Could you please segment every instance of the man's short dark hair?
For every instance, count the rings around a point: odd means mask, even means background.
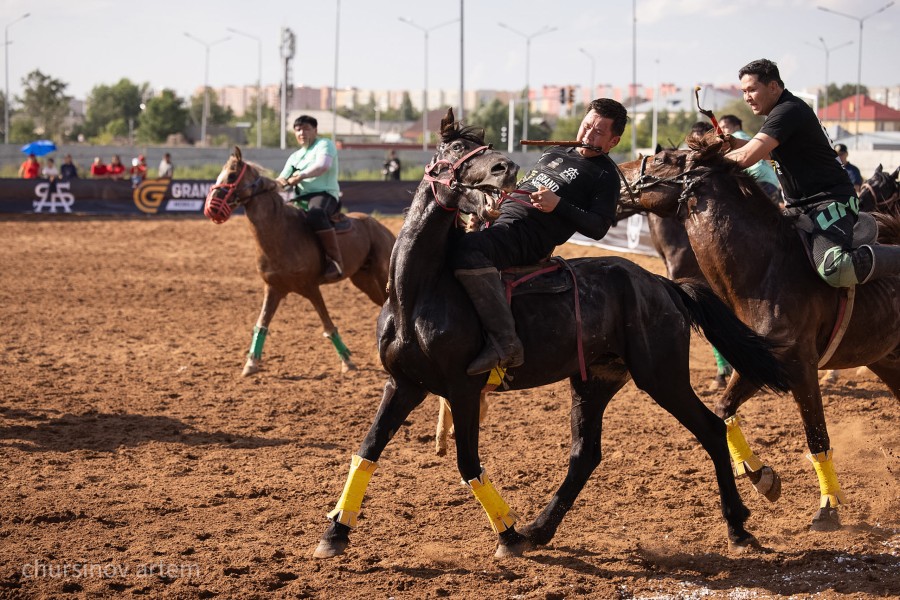
[[[301,115],[294,121],[293,128],[296,129],[301,126],[305,125],[309,125],[312,127],[317,129],[317,121],[314,117],[307,115]]]
[[[766,85],[774,80],[781,88],[785,87],[780,75],[777,65],[773,61],[766,59],[759,59],[749,63],[740,69],[738,73],[739,80],[745,75],[752,75],[756,76],[760,83]]]
[[[835,152],[839,154],[848,152],[847,146],[843,144],[836,144],[834,147]]]
[[[628,121],[627,111],[622,104],[614,100],[607,98],[600,98],[591,101],[585,114],[591,111],[595,112],[602,117],[609,118],[613,120],[612,130],[615,135],[620,136],[623,134],[626,125]]]
[[[729,124],[729,126],[735,129],[742,129],[742,120],[734,114],[728,114],[721,117],[720,122],[723,124]]]
[[[703,136],[707,132],[713,129],[713,125],[706,121],[699,121],[694,123],[691,129],[691,135]]]

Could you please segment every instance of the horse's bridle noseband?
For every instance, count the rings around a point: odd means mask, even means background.
[[[488,144],[477,147],[462,156],[454,162],[444,159],[437,160],[437,155],[429,164],[425,166],[425,173],[423,179],[430,183],[435,202],[445,210],[452,212],[458,210],[457,208],[448,207],[439,200],[435,184],[440,184],[452,190],[456,190],[463,187],[468,188],[472,188],[475,186],[469,186],[460,182],[458,178],[457,171],[463,164],[471,158],[487,150],[492,149],[492,145]],[[442,177],[440,173],[434,173],[441,165],[446,165],[447,170],[442,172],[447,176]]]
[[[208,192],[204,207],[204,215],[215,223],[220,224],[228,220],[236,206],[267,190],[256,190],[263,178],[258,176],[255,180],[243,188],[239,187],[249,166],[246,162],[240,161],[241,169],[233,183],[224,182],[212,185]],[[251,193],[243,197],[238,194],[239,190],[249,188]],[[219,190],[225,190],[224,196],[216,195]],[[237,198],[236,202],[231,202],[232,198]]]
[[[673,184],[681,186],[681,193],[678,199],[678,208],[675,215],[680,215],[683,208],[687,209],[687,202],[694,194],[694,188],[713,172],[710,167],[702,166],[693,167],[689,166],[679,173],[671,177],[662,178],[646,173],[646,164],[650,157],[642,157],[638,177],[633,183],[628,181],[623,172],[619,170],[620,176],[630,197],[628,208],[641,208],[638,198],[643,191],[658,185]]]

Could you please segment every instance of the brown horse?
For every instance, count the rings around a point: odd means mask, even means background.
[[[263,347],[270,323],[282,299],[291,292],[299,294],[311,302],[324,327],[324,334],[332,343],[340,358],[343,372],[356,368],[329,314],[319,288],[323,284],[324,254],[316,237],[306,222],[306,213],[283,201],[276,182],[262,175],[260,167],[242,160],[241,149],[236,146],[207,197],[204,214],[216,223],[224,223],[236,207],[243,206],[257,246],[257,267],[265,285],[262,308],[255,326],[249,354],[243,372],[245,376],[256,373],[260,367]],[[336,227],[344,264],[343,278],[347,278],[379,307],[387,297],[386,288],[391,251],[395,240],[394,236],[385,226],[366,214],[351,213],[343,217],[345,223]]]
[[[705,278],[743,321],[781,347],[780,355],[790,371],[791,391],[802,416],[810,456],[820,481],[821,505],[813,520],[813,530],[827,530],[841,527],[836,507],[844,501],[831,458],[832,454],[816,369],[868,366],[900,400],[900,277],[881,278],[856,287],[853,313],[835,351],[832,342],[847,291],[825,285],[812,268],[794,222],[783,214],[736,164],[723,157],[728,148],[720,141],[708,138],[686,150],[672,150],[620,165],[626,179],[623,195],[638,196],[640,208],[665,217],[677,216],[682,222]],[[747,445],[736,420],[737,409],[759,389],[736,372],[714,410],[729,425],[729,440],[736,474],[748,474],[757,489],[773,502],[780,496],[780,480],[771,468],[763,465]],[[900,219],[880,215],[881,242],[900,243]]]

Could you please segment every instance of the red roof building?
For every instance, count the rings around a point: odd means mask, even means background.
[[[837,125],[855,133],[855,126],[857,119],[857,109],[859,116],[859,133],[886,131],[900,131],[900,111],[875,101],[865,96],[861,96],[861,103],[857,103],[857,96],[853,95],[838,102],[833,103],[818,112],[819,119],[826,128]]]

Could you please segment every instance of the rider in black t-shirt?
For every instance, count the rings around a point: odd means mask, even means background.
[[[515,332],[515,325],[497,269],[533,264],[549,256],[556,246],[566,242],[576,231],[594,239],[601,239],[615,221],[620,185],[616,166],[607,154],[619,141],[627,122],[627,111],[620,103],[610,99],[598,99],[591,102],[580,126],[577,138],[584,145],[576,148],[552,147],[545,152],[517,186],[521,192],[501,205],[499,218],[487,228],[461,236],[450,257],[454,274],[468,292],[490,340],[481,353],[469,366],[468,374],[488,372],[498,365],[505,368],[519,366],[524,362],[523,347]]]
[[[852,229],[858,219],[859,201],[855,190],[836,157],[831,142],[813,110],[804,102],[785,89],[775,63],[761,58],[743,67],[739,73],[744,98],[755,115],[767,115],[765,123],[752,140],[731,139],[733,149],[726,155],[745,168],[770,155],[775,162],[776,172],[782,185],[788,214],[803,212],[812,219],[811,247],[817,272],[824,281],[835,287],[848,287],[873,279],[900,273],[900,247],[876,245],[851,249]]]

